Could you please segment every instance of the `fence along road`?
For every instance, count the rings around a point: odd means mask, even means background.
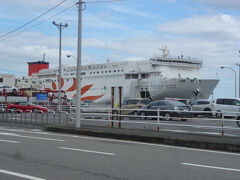
[[[134,115],[114,114],[112,109],[108,108],[90,107],[82,108],[82,114],[81,125],[91,126],[112,127],[131,129],[139,129],[155,131],[166,131],[175,132],[203,134],[207,135],[226,136],[240,136],[240,127],[239,129],[240,121],[239,119],[225,117],[224,114],[230,112],[222,112],[222,118],[216,118],[214,115],[218,112],[194,112],[190,111],[186,112],[194,116],[185,118],[179,117],[175,117],[171,116],[172,121],[161,115],[164,111],[151,110],[151,112],[156,111],[154,116],[142,116],[140,112],[139,115]],[[6,111],[2,110],[0,116],[0,120],[3,122],[8,122],[29,124],[42,126],[51,124],[71,126],[75,125],[76,116],[74,107],[69,108],[62,108],[66,111],[56,112],[50,109],[49,113],[44,113],[41,111],[34,113],[30,110],[26,112],[22,112],[21,110],[11,111]],[[130,111],[139,111],[138,109],[134,109]],[[202,114],[197,117],[195,113]],[[125,111],[122,108],[121,111]],[[236,112],[236,118],[238,115]],[[179,112],[177,111],[171,111],[174,112]]]

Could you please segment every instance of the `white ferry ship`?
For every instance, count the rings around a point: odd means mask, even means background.
[[[147,60],[139,61],[126,61],[112,62],[108,61],[105,63],[84,65],[81,70],[82,78],[81,84],[82,88],[82,101],[87,100],[98,102],[110,102],[111,98],[111,87],[122,87],[123,91],[122,95],[123,99],[144,97],[148,97],[154,100],[163,99],[167,97],[170,98],[178,98],[189,99],[192,101],[196,99],[208,99],[212,93],[219,81],[216,79],[201,79],[200,70],[202,66],[202,61],[188,57],[184,58],[183,56],[174,58],[169,57],[163,53],[163,56],[151,58]],[[76,66],[62,66],[62,79],[61,83],[62,89],[66,91],[68,97],[72,98],[76,97],[76,73],[77,71]],[[58,84],[58,68],[53,69],[44,69],[39,71],[39,73],[33,74],[34,78],[38,79],[42,85],[42,88],[48,90],[57,90]]]

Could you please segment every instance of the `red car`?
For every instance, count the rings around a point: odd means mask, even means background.
[[[24,112],[26,112],[26,110],[32,110],[32,112],[42,111],[44,112],[48,112],[48,108],[36,105],[32,103],[26,102],[17,102],[13,104],[7,104],[6,110],[11,110],[9,109],[15,110],[19,110],[19,109],[23,111]]]

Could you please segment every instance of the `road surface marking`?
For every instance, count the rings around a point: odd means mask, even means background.
[[[0,139],[0,142],[4,142],[15,143],[19,143],[21,142],[7,140],[3,139]]]
[[[148,146],[159,147],[167,148],[178,149],[191,151],[195,151],[211,153],[221,154],[228,155],[240,156],[240,153],[235,153],[220,151],[209,150],[203,149],[191,148],[187,147],[183,147],[167,145],[157,144],[141,142],[132,141],[124,140],[110,139],[94,137],[85,136],[75,135],[67,135],[58,133],[54,133],[50,132],[50,133],[46,135],[49,135],[54,136],[65,137],[69,137],[83,139],[97,140],[101,141],[114,142],[119,142],[131,144],[135,144]],[[30,132],[22,130],[23,132],[30,133],[38,133],[36,132]],[[0,128],[0,129],[5,130],[7,129]],[[62,141],[64,141],[63,139]]]
[[[98,140],[112,142],[119,142],[131,144],[145,145],[147,146],[160,147],[176,149],[186,150],[193,151],[207,152],[212,153],[222,154],[227,155],[231,155],[240,156],[240,153],[235,153],[220,151],[209,150],[203,149],[191,148],[185,147],[173,146],[169,145],[155,144],[151,143],[139,142],[123,140],[107,139],[103,138],[99,138],[84,136],[78,136],[79,139],[85,139]]]
[[[29,130],[17,129],[3,129],[1,130],[16,132],[21,132],[33,134],[39,134],[48,135],[49,133],[48,132],[44,132],[40,130],[40,131],[33,130]]]
[[[113,156],[116,154],[114,153],[110,153],[97,151],[87,150],[81,149],[77,149],[65,147],[59,147],[60,149],[69,150],[82,152],[86,152],[98,154],[101,154]]]
[[[47,180],[45,179],[36,177],[27,175],[14,172],[1,169],[0,168],[0,173],[6,174],[19,177],[24,178],[30,180]]]
[[[240,169],[227,168],[223,167],[219,167],[206,165],[195,164],[189,163],[180,163],[183,165],[191,166],[205,168],[215,169],[220,170],[231,171],[240,172]]]
[[[52,141],[56,141],[60,142],[65,141],[60,139],[45,138],[30,136],[26,136],[13,133],[2,133],[1,131],[0,135],[11,136],[18,137],[27,138],[34,139],[43,140]]]

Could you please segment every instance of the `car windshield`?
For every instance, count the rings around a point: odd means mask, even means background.
[[[187,105],[183,103],[178,101],[167,101],[170,105],[175,106],[185,106]]]
[[[31,105],[36,105],[34,104],[29,102],[26,104]]]

